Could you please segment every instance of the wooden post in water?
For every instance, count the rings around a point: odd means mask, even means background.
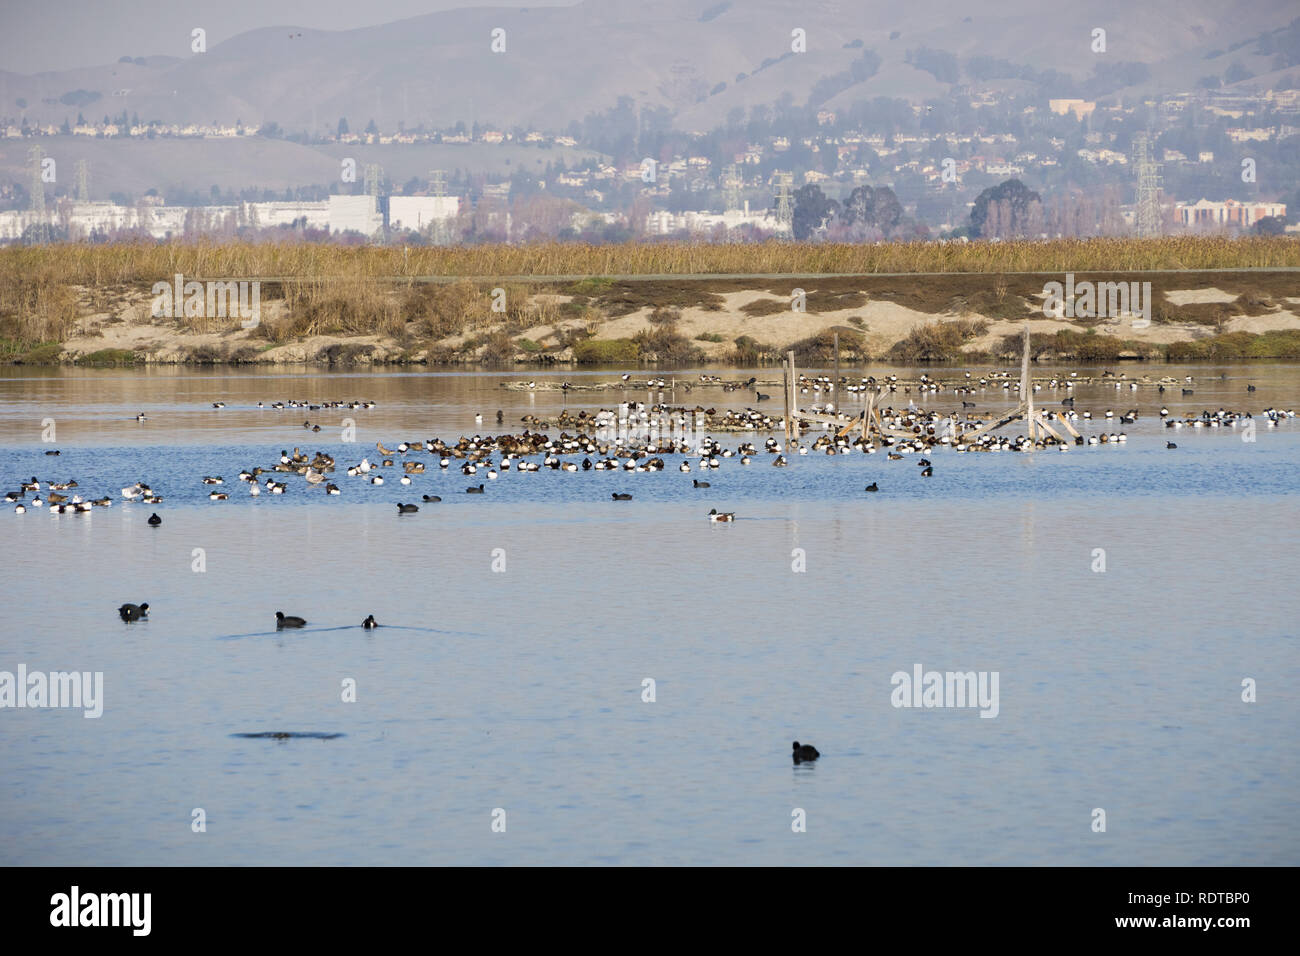
[[[840,352],[838,332],[834,332],[834,376],[832,384],[832,393],[834,397],[834,406],[833,411],[839,412],[838,392],[840,385]]]
[[[1036,430],[1036,423],[1034,417],[1034,407],[1032,395],[1032,385],[1029,374],[1030,346],[1030,332],[1027,320],[1024,327],[1024,348],[1022,362],[1021,393],[1021,402],[1026,403],[1026,420],[1028,424],[1028,436],[1032,446],[1035,440]]]
[[[798,377],[795,362],[795,352],[791,349],[787,354],[789,366],[790,400],[792,436],[795,441],[799,439]]]
[[[783,392],[785,429],[784,433],[785,439],[783,450],[788,450],[791,434],[791,409],[790,398],[789,369],[787,364],[783,361],[782,365],[783,373]]]

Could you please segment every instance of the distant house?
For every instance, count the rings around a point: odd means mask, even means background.
[[[1096,110],[1096,101],[1085,101],[1081,99],[1049,99],[1049,107],[1052,112],[1058,115],[1074,114],[1075,118],[1081,120]]]

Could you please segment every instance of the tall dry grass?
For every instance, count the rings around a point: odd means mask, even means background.
[[[416,248],[263,243],[65,244],[0,249],[0,283],[24,273],[39,273],[52,268],[64,282],[90,286],[153,282],[181,273],[188,278],[270,279],[275,278],[320,278],[332,281],[411,280],[421,277],[471,277],[487,279],[532,276],[579,277],[621,275],[754,274],[978,273],[1128,271],[1153,269],[1300,268],[1300,241],[1289,237],[1224,238],[1187,236],[1150,239],[1104,238],[964,244],[952,243],[813,244],[776,241],[752,244],[646,243],[611,245],[556,243]]]
[[[77,292],[73,285],[68,283],[53,262],[40,260],[29,263],[25,269],[0,271],[0,338],[26,344],[61,341],[70,335],[77,317]]]

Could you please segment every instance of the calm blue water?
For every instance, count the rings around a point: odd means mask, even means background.
[[[465,863],[1296,864],[1300,659],[1297,646],[1300,419],[1258,430],[1253,444],[1228,429],[1163,430],[1155,409],[1300,407],[1300,371],[1272,368],[1170,370],[1199,377],[1194,397],[1077,389],[1077,409],[1142,409],[1124,444],[1020,455],[932,453],[935,477],[922,480],[914,459],[809,454],[778,470],[762,452],[747,469],[731,458],[709,474],[656,473],[504,473],[479,497],[455,468],[377,487],[336,472],[343,494],[332,499],[291,475],[288,494],[250,499],[235,474],[297,445],[350,463],[402,440],[498,432],[493,416],[557,411],[562,396],[504,392],[500,376],[57,373],[0,380],[0,482],[77,478],[83,496],[114,495],[113,507],[85,516],[0,513],[11,587],[0,635],[0,669],[103,671],[104,716],[85,720],[78,710],[0,708],[0,862],[82,864]],[[925,670],[998,672],[1000,710],[894,708],[891,676],[920,664]],[[251,404],[291,398],[377,400],[375,410],[256,411]],[[119,489],[141,478],[166,498],[160,506],[122,502]],[[253,740],[232,735],[270,731],[338,733],[338,739]],[[150,603],[149,621],[125,626],[114,612],[123,601]],[[823,758],[793,767],[790,740],[815,743]],[[209,502],[203,474],[223,474],[231,501]],[[275,610],[308,618],[304,631],[274,631]],[[400,519],[394,502],[444,497]],[[619,394],[586,394],[571,407],[608,406]],[[343,416],[357,420],[357,443],[338,441]],[[730,526],[706,521],[710,507],[738,513]],[[45,417],[59,429],[54,446],[39,441]],[[1244,678],[1258,681],[1258,702],[1241,701]],[[724,408],[732,396],[678,397]],[[193,808],[206,811],[207,832],[191,831]],[[1093,808],[1106,810],[1106,833],[1092,832]],[[794,809],[806,812],[807,832],[791,832]],[[368,633],[356,625],[372,612],[384,627]],[[494,809],[505,810],[506,832],[492,832]],[[642,701],[644,679],[655,680],[655,702]],[[991,392],[981,411],[1007,405]]]

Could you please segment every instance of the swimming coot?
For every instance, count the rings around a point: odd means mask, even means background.
[[[148,603],[142,603],[138,605],[128,603],[121,606],[118,610],[119,615],[124,622],[134,622],[147,617],[147,613],[149,607]]]
[[[801,745],[798,741],[794,741],[792,751],[793,760],[796,764],[801,762],[816,760],[820,755],[816,748],[811,745]]]

